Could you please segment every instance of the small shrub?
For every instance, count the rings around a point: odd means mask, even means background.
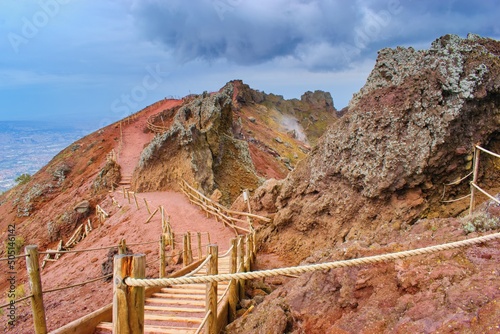
[[[61,164],[57,166],[52,174],[55,182],[56,180],[58,184],[56,185],[61,186],[64,181],[66,177],[72,169],[72,168],[69,164],[65,163],[61,163]]]
[[[4,242],[5,246],[5,253],[3,254],[8,254],[8,251],[11,250],[11,247],[14,246],[14,248],[15,255],[19,255],[20,254],[25,241],[23,237],[21,236],[16,236],[14,241],[14,245],[11,245],[8,241]]]
[[[483,232],[493,230],[500,228],[500,218],[491,215],[487,212],[479,211],[473,213],[470,215],[463,218],[461,222],[465,232],[468,233],[477,232],[475,231]]]
[[[60,239],[61,235],[61,225],[59,222],[49,221],[47,224],[47,230],[50,242],[53,242]]]
[[[31,179],[31,175],[26,173],[24,173],[20,175],[15,179],[15,181],[18,185],[22,185],[28,183]]]

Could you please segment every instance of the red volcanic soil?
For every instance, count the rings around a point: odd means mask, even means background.
[[[145,206],[144,199],[146,199],[152,212],[161,205],[169,217],[178,242],[183,232],[210,232],[211,243],[218,244],[221,252],[228,250],[230,241],[235,235],[233,230],[225,227],[214,219],[208,217],[198,208],[192,205],[182,193],[168,192],[143,193],[137,194],[139,210],[132,197],[130,204],[120,191],[100,197],[98,204],[111,216],[101,224],[91,215],[94,230],[72,249],[77,250],[98,248],[116,245],[124,238],[134,253],[144,253],[148,264],[147,277],[158,277],[158,242],[161,231],[161,219],[158,212],[147,225],[146,222],[150,215]],[[120,150],[118,137],[120,132],[119,124],[112,125],[79,141],[82,147],[89,146],[89,142],[97,140],[102,144],[101,155],[93,160],[102,166],[106,162],[104,156],[112,149],[119,150],[119,161],[123,175],[131,175],[137,163],[144,145],[151,140],[152,134],[144,132],[148,116],[181,103],[177,100],[165,100],[140,113],[140,118],[129,123],[122,122],[123,142]],[[80,287],[44,294],[44,301],[48,330],[51,331],[112,302],[112,283],[100,280]],[[103,276],[101,265],[106,260],[108,249],[85,252],[64,254],[57,262],[49,262],[41,272],[43,291],[68,286]],[[58,196],[43,206],[45,220],[61,215],[61,207],[82,199],[87,195],[97,172],[94,167],[92,171],[86,170],[70,181],[78,187],[66,190],[68,196]],[[26,244],[38,244],[40,251],[56,248],[57,241],[50,243],[47,237],[46,224],[37,224],[32,221],[28,223],[14,216],[12,209],[8,214],[9,219],[1,221],[2,232],[6,229],[7,220],[17,222],[17,235],[23,235]],[[7,321],[3,321],[0,326],[0,331],[11,333],[33,333],[33,325],[29,300],[16,304],[17,325],[13,328],[7,327]],[[23,284],[27,296],[30,292],[27,279],[24,259],[18,259],[16,267],[16,286]],[[0,287],[3,296],[8,287],[4,277],[6,262],[0,262],[3,271]],[[204,233],[201,244],[206,245],[209,241]],[[63,238],[66,243],[71,233],[68,233]],[[113,197],[122,207],[113,204]],[[87,164],[86,157],[82,155],[81,159]],[[8,212],[9,207],[0,208]],[[167,270],[173,270],[172,263]],[[150,242],[145,245],[132,245]],[[39,256],[41,265],[43,256]],[[198,253],[194,250],[195,259]],[[191,247],[196,248],[196,243]]]

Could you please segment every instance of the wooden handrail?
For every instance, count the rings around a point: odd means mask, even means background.
[[[189,201],[203,209],[208,214],[214,215],[216,219],[220,219],[224,224],[234,229],[236,234],[238,234],[236,230],[237,229],[246,233],[250,233],[253,228],[247,229],[239,226],[235,223],[248,223],[248,221],[243,219],[234,217],[233,215],[250,217],[267,222],[271,222],[271,219],[257,215],[249,213],[230,210],[209,198],[202,193],[191,186],[186,180],[181,179],[180,186],[182,192],[187,196]]]

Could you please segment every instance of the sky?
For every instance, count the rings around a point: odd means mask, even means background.
[[[160,99],[218,90],[231,80],[240,79],[255,89],[297,99],[306,91],[322,90],[330,92],[338,109],[346,106],[353,94],[363,86],[375,62],[378,49],[400,46],[427,49],[435,39],[449,33],[465,37],[469,32],[496,39],[500,38],[500,7],[497,0],[287,0],[42,0],[38,1],[0,0],[0,120],[40,120],[98,128],[127,116]]]

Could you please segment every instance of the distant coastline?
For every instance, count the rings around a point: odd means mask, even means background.
[[[15,180],[19,175],[27,173],[33,175],[63,149],[80,138],[91,132],[90,130],[77,129],[64,125],[46,122],[28,121],[0,121],[0,192],[3,192],[11,188],[16,184]]]

